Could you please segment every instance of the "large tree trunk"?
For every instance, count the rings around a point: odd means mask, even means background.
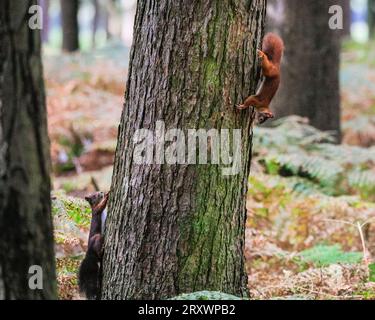
[[[333,130],[337,132],[337,137],[340,138],[340,101],[339,82],[340,30],[331,30],[328,25],[329,17],[328,11],[330,6],[337,3],[333,0],[304,0],[302,6],[300,0],[288,0],[286,3],[284,24],[281,31],[285,44],[285,55],[283,61],[281,86],[272,106],[277,118],[284,116],[295,114],[309,118],[312,125],[323,130]]]
[[[254,92],[259,75],[255,49],[260,46],[265,13],[265,0],[227,2],[222,0],[182,1],[160,0],[138,2],[125,104],[121,120],[105,239],[104,271],[102,299],[157,299],[200,290],[217,290],[241,296],[247,294],[247,277],[244,264],[244,234],[246,214],[245,206],[247,183],[250,165],[252,132],[251,125],[253,115],[250,111],[240,112],[235,110],[235,105]],[[210,164],[206,165],[137,165],[133,156],[135,131],[143,127],[154,131],[157,120],[163,120],[167,130],[172,128],[189,129],[240,129],[242,136],[239,148],[242,159],[237,175],[223,176],[223,165]]]
[[[13,0],[0,1],[0,156],[0,299],[56,299],[55,272],[50,194],[50,163],[45,100],[39,30],[31,30],[28,26],[28,8],[37,1]],[[43,273],[43,290],[32,290],[29,286],[29,268],[35,265],[41,266]]]
[[[79,0],[60,0],[61,12],[62,22],[63,38],[63,42],[62,47],[64,51],[69,52],[73,52],[79,50],[79,27],[78,20]]]

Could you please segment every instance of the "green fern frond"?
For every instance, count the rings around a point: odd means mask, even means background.
[[[356,188],[356,187],[360,188],[364,188],[368,189],[375,188],[375,172],[372,170],[361,171],[357,169],[356,169],[348,173],[348,183],[350,187]]]
[[[339,179],[339,176],[344,170],[340,164],[334,161],[330,160],[317,156],[310,156],[301,152],[296,154],[278,155],[273,155],[266,159],[267,162],[272,161],[278,163],[280,166],[289,171],[294,175],[305,176],[309,177],[310,179],[314,179],[325,184],[332,184]]]
[[[313,187],[329,195],[337,195],[348,191],[368,198],[375,193],[375,174],[372,169],[375,165],[375,147],[365,148],[343,144],[339,145],[330,143],[334,141],[334,135],[330,132],[323,132],[309,125],[305,119],[297,116],[291,116],[274,122],[270,128],[255,128],[254,133],[254,151],[256,159],[265,166],[266,172],[273,175],[292,176],[304,179],[306,183],[300,182],[292,189],[313,192]]]

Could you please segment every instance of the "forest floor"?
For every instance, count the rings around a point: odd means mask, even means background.
[[[331,145],[332,135],[311,128],[305,119],[294,117],[278,120],[272,128],[256,128],[254,138],[254,156],[247,204],[248,214],[246,233],[246,252],[250,291],[252,299],[375,299],[375,266],[372,259],[375,255],[375,212],[375,56],[374,45],[358,45],[349,43],[344,46],[341,71],[343,144]],[[44,59],[46,80],[49,129],[54,176],[53,208],[59,289],[60,299],[78,299],[76,271],[85,252],[90,218],[90,210],[83,196],[98,189],[107,191],[110,187],[118,124],[121,116],[128,61],[128,50],[120,46],[112,46],[100,51],[69,56],[55,56],[46,54]]]

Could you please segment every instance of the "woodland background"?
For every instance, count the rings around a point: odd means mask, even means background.
[[[321,130],[310,125],[308,118],[297,115],[290,115],[276,120],[270,126],[255,127],[253,141],[253,155],[247,200],[246,247],[245,253],[250,292],[253,299],[375,299],[375,201],[375,30],[373,24],[375,13],[367,9],[374,5],[372,1],[351,0],[350,21],[340,47],[340,60],[341,143],[335,143],[336,132]],[[131,0],[117,1],[82,0],[76,3],[75,12],[78,24],[68,23],[68,27],[62,33],[61,2],[56,0],[45,0],[41,3],[48,11],[47,27],[43,30],[43,61],[47,95],[48,123],[53,169],[53,191],[52,204],[59,299],[78,299],[76,272],[85,252],[90,221],[90,208],[82,198],[92,191],[110,189],[118,126],[123,104],[136,2]],[[270,25],[278,11],[277,1],[269,1],[268,20]],[[211,298],[207,292],[199,298]]]
[[[342,45],[340,64],[342,144],[331,144],[332,134],[318,130],[308,124],[308,119],[294,116],[279,119],[269,127],[256,127],[254,138],[254,155],[249,181],[248,216],[246,235],[246,255],[249,274],[249,286],[253,299],[265,299],[289,296],[314,299],[346,298],[375,299],[375,284],[369,280],[368,263],[363,261],[363,248],[357,222],[361,224],[368,222],[362,229],[368,252],[375,255],[374,220],[375,202],[375,41],[366,39],[365,1],[352,1],[352,36],[347,36]],[[131,38],[131,19],[135,9],[135,2],[127,0],[123,9],[122,42],[119,37],[105,41],[105,29],[100,28],[95,41],[96,49],[92,48],[92,38],[90,23],[93,13],[92,2],[82,1],[79,17],[83,29],[80,34],[81,52],[61,55],[59,51],[61,35],[53,25],[45,49],[44,61],[48,96],[49,130],[52,143],[52,156],[54,167],[54,196],[53,205],[60,298],[66,299],[76,298],[76,270],[85,248],[86,235],[90,220],[89,207],[79,198],[97,188],[108,190],[111,179],[113,155],[116,147],[117,127],[121,112]],[[51,1],[53,18],[58,14],[57,1]]]

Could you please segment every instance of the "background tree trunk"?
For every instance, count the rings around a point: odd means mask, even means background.
[[[69,52],[73,52],[79,50],[79,27],[78,20],[79,0],[60,0],[61,10],[62,23],[63,37],[63,42],[62,46],[63,50]]]
[[[281,86],[272,106],[277,118],[289,115],[295,114],[309,118],[312,125],[323,130],[333,130],[337,132],[337,136],[340,137],[340,103],[339,80],[340,40],[340,30],[332,30],[327,26],[330,16],[328,12],[329,7],[338,3],[332,0],[304,0],[302,6],[300,0],[288,0],[285,9],[285,17],[281,32],[282,37],[285,43],[285,55],[283,61]]]
[[[55,270],[50,195],[50,162],[45,100],[39,30],[31,30],[28,26],[28,8],[37,1],[13,0],[0,1],[0,156],[0,299],[56,299]],[[28,282],[29,276],[29,268],[34,265],[41,265],[43,272],[43,290],[30,290]]]
[[[375,38],[375,0],[368,0],[368,20],[369,32],[370,38]]]
[[[286,0],[268,0],[267,3],[266,28],[266,32],[279,32],[279,30],[281,30],[283,24],[284,18],[285,6],[287,5]]]
[[[345,37],[350,37],[351,33],[351,0],[343,0],[342,6],[344,15],[344,24],[342,32],[342,36]]]
[[[94,11],[94,15],[92,23],[92,48],[96,48],[96,38],[97,32],[99,25],[101,13],[101,8],[100,4],[98,0],[93,0]]]
[[[125,102],[120,126],[105,239],[104,271],[102,299],[156,299],[174,296],[180,293],[204,290],[217,290],[241,296],[247,293],[247,277],[244,264],[244,234],[246,215],[245,201],[251,154],[252,123],[252,111],[238,112],[234,106],[255,90],[259,75],[255,50],[260,47],[265,14],[265,0],[227,2],[221,0],[183,1],[138,1],[135,30]],[[135,165],[133,157],[133,138],[136,130],[142,128],[154,130],[156,120],[164,120],[166,129],[175,128],[187,129],[238,128],[242,130],[241,152],[242,158],[239,174],[225,177],[221,171],[224,165]]]
[[[49,10],[50,4],[50,0],[40,0],[39,2],[42,7],[43,11],[43,28],[41,32],[42,32],[42,39],[43,43],[48,42],[49,40],[50,22]]]

